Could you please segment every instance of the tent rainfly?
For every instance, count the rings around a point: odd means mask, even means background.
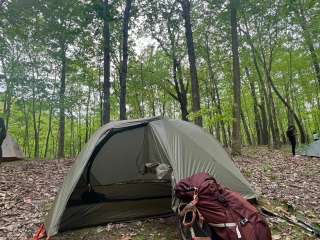
[[[13,138],[8,134],[7,135],[3,142],[1,146],[2,148],[2,161],[9,161],[20,160],[25,158],[24,155],[19,146]]]
[[[249,184],[216,139],[201,128],[191,123],[178,120],[167,120],[160,118],[149,118],[145,119],[112,122],[102,127],[92,136],[75,161],[58,194],[45,222],[45,228],[48,238],[62,231],[84,227],[93,226],[120,221],[171,214],[177,208],[177,200],[172,194],[174,185],[180,180],[200,172],[206,172],[215,177],[219,182],[233,190],[240,192],[246,199],[254,199],[255,195]],[[156,171],[148,171],[150,166],[160,166],[165,170],[167,165],[171,174],[164,175],[160,178]],[[93,194],[90,198],[98,198],[88,201],[89,188]]]
[[[317,140],[306,146],[305,147],[298,151],[300,155],[312,157],[320,157],[320,140]]]

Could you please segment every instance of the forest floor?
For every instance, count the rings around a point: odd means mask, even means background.
[[[299,157],[292,159],[286,150],[270,150],[264,147],[243,149],[243,155],[234,159],[235,162],[252,185],[262,201],[275,211],[288,208],[294,209],[294,214],[302,216],[310,222],[320,225],[320,159],[315,158]],[[72,164],[73,160],[24,161],[1,163],[0,168],[0,240],[29,239],[43,221],[65,176]],[[64,233],[53,239],[75,240],[80,239],[93,240],[97,239],[114,240],[118,239],[125,240],[142,240],[179,239],[175,218],[161,219],[151,219],[128,223],[114,224]],[[273,239],[316,239],[299,228],[289,224],[285,221],[275,218],[267,218],[273,232]]]

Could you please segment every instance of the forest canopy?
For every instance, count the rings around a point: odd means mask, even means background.
[[[75,156],[97,128],[109,121],[157,116],[192,121],[204,127],[226,147],[238,148],[242,145],[267,145],[277,148],[286,143],[286,132],[288,125],[295,124],[301,144],[308,142],[312,133],[320,131],[320,100],[319,96],[320,78],[320,2],[315,0],[239,1],[181,0],[0,0],[0,99],[2,111],[9,133],[13,135],[29,158],[50,158]]]

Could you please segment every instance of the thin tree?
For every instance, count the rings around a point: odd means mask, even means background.
[[[66,51],[67,49],[66,44],[64,39],[60,39],[59,43],[60,47],[60,51],[61,71],[60,83],[59,96],[59,130],[58,151],[58,158],[63,158],[64,156],[65,135],[65,99],[66,81]]]
[[[126,0],[126,4],[124,12],[123,20],[122,33],[122,59],[120,69],[120,120],[122,120],[126,119],[126,87],[127,89],[126,82],[127,74],[128,54],[128,34],[129,26],[130,14],[132,3],[133,0]]]
[[[315,48],[307,21],[305,14],[304,7],[301,3],[301,1],[297,1],[295,5],[293,0],[293,2],[292,6],[297,18],[298,16],[299,23],[303,31],[303,35],[305,40],[305,42],[310,52],[311,58],[315,73],[319,85],[320,87],[320,69],[318,57]]]
[[[104,23],[103,28],[104,50],[104,71],[103,92],[103,112],[102,123],[105,124],[109,122],[110,120],[110,37],[109,16],[109,7],[108,0],[104,0],[103,3],[103,21]]]
[[[198,80],[197,76],[196,59],[193,37],[191,19],[191,10],[190,1],[188,0],[179,0],[180,3],[182,7],[182,14],[184,19],[185,31],[187,46],[188,52],[188,56],[190,68],[191,81],[192,99],[192,110],[195,115],[196,113],[195,119],[195,123],[200,126],[202,126],[202,118],[200,114],[199,116],[200,106],[200,97]]]
[[[240,112],[241,114],[241,102],[240,98],[241,92],[240,67],[239,58],[238,45],[237,22],[237,9],[239,6],[239,0],[231,0],[230,5],[231,30],[232,40],[232,44],[233,66],[233,90],[234,94],[233,111],[233,121],[232,136],[232,140],[231,151],[233,155],[237,155],[241,154],[241,138],[240,133],[241,117]]]

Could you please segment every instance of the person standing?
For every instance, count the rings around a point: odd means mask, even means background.
[[[296,133],[295,126],[293,125],[289,125],[288,129],[286,133],[292,148],[292,155],[295,156],[296,140]]]
[[[0,161],[1,161],[3,156],[2,145],[3,142],[6,137],[6,129],[4,119],[0,117]]]

